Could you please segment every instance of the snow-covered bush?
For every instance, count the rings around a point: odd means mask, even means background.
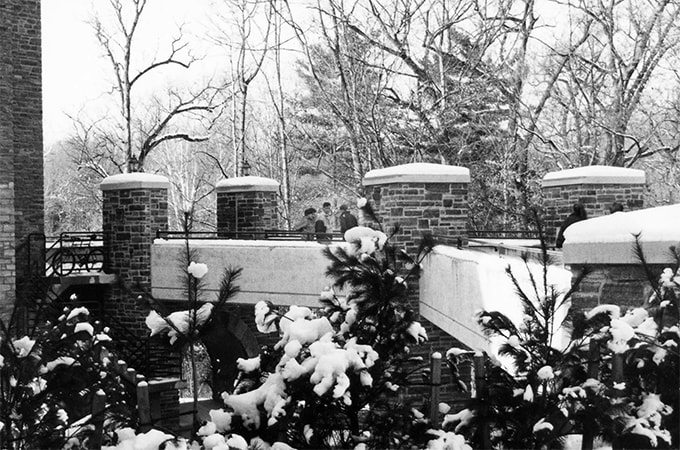
[[[678,319],[679,271],[667,268],[662,275],[651,301],[640,300],[640,306],[623,313],[617,305],[601,305],[589,311],[573,311],[563,320],[556,310],[569,303],[571,292],[560,293],[536,276],[533,295],[527,294],[515,283],[524,306],[524,322],[516,325],[504,315],[493,311],[481,311],[477,321],[487,335],[505,340],[499,351],[504,363],[488,358],[486,362],[486,385],[468,405],[467,414],[447,415],[441,429],[464,433],[475,447],[491,446],[499,448],[534,448],[559,446],[568,434],[583,434],[583,439],[597,438],[620,448],[678,448],[678,412],[680,323]],[[446,355],[453,366],[470,356],[468,352],[451,350]],[[549,262],[544,251],[544,271]],[[555,339],[560,332],[569,339]],[[638,244],[637,249],[643,265],[644,261]]]
[[[196,432],[199,426],[197,413],[198,407],[199,383],[197,354],[200,350],[201,341],[203,334],[213,319],[213,310],[218,311],[224,303],[230,299],[240,290],[235,283],[241,272],[240,268],[226,268],[223,273],[217,297],[213,303],[202,301],[203,278],[209,270],[207,264],[195,262],[196,252],[190,248],[188,239],[185,239],[185,257],[187,264],[184,269],[187,298],[185,305],[186,309],[165,314],[163,304],[150,297],[151,309],[145,320],[146,325],[150,332],[150,336],[159,335],[168,335],[169,343],[179,349],[188,356],[188,366],[190,384],[189,389],[193,397],[192,433]]]
[[[112,355],[107,347],[111,342],[107,329],[102,329],[100,324],[90,322],[89,311],[83,307],[64,310],[62,315],[52,323],[48,322],[29,337],[12,338],[3,323],[0,344],[0,448],[60,448],[68,442],[86,445],[94,428],[93,422],[100,419],[104,421],[106,429],[112,429],[133,419],[127,393],[118,376],[110,367]],[[94,418],[90,415],[93,397],[97,391],[105,391],[107,400],[103,418]]]
[[[425,331],[417,321],[407,302],[407,280],[419,267],[421,261],[430,248],[427,244],[414,260],[391,247],[387,236],[381,231],[359,226],[346,233],[346,244],[324,250],[330,262],[327,272],[336,282],[320,294],[318,309],[294,306],[280,309],[265,301],[255,305],[255,321],[260,332],[278,333],[280,340],[270,347],[263,347],[259,356],[249,360],[239,360],[240,380],[233,393],[224,393],[225,410],[211,411],[212,423],[209,430],[221,433],[236,432],[247,438],[259,437],[268,442],[282,441],[295,448],[405,448],[417,442],[425,448],[427,424],[418,410],[404,403],[401,394],[409,382],[409,376],[424,366],[419,358],[412,357],[410,347],[428,338]],[[402,258],[409,264],[397,264],[396,257]]]

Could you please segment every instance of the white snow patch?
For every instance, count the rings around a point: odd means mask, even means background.
[[[90,315],[89,310],[85,307],[76,307],[68,315],[66,320],[70,320],[77,316],[81,314],[88,316]]]
[[[641,233],[642,242],[649,241],[676,242],[680,241],[680,229],[677,225],[680,221],[680,204],[672,205],[607,215],[578,222],[568,227],[565,233],[565,250],[569,244],[604,243],[619,242],[628,244],[633,242],[633,234]]]

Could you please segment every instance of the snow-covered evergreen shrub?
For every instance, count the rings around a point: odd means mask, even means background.
[[[279,309],[267,301],[255,305],[255,321],[260,332],[280,334],[279,342],[270,347],[263,347],[259,357],[237,361],[241,375],[233,393],[224,393],[225,410],[211,411],[212,420],[203,431],[220,435],[235,431],[248,439],[254,438],[277,443],[278,449],[285,443],[295,448],[403,448],[418,444],[426,445],[427,422],[418,410],[403,402],[402,389],[409,384],[409,376],[423,368],[422,360],[411,355],[410,347],[427,339],[424,328],[418,323],[407,302],[408,278],[419,269],[420,262],[430,249],[428,240],[414,260],[390,246],[388,238],[382,231],[357,226],[346,233],[346,244],[324,249],[330,263],[326,273],[335,280],[334,285],[321,292],[319,309],[295,306]],[[397,264],[396,258],[403,258],[406,264]]]
[[[60,448],[68,442],[72,445],[79,443],[85,445],[93,429],[93,419],[90,414],[93,397],[98,390],[106,393],[105,428],[112,429],[132,420],[132,409],[129,405],[129,397],[119,377],[110,367],[112,356],[107,347],[111,340],[107,333],[98,323],[91,323],[88,309],[82,307],[67,310],[53,323],[47,323],[36,331],[35,335],[12,339],[3,323],[0,341],[0,448]]]
[[[640,301],[641,307],[622,313],[617,305],[601,305],[590,311],[574,311],[562,320],[557,310],[568,304],[571,292],[560,293],[547,284],[545,273],[549,261],[544,251],[544,275],[541,281],[534,278],[534,291],[527,294],[514,282],[524,306],[524,322],[518,326],[497,311],[481,311],[478,319],[479,325],[488,335],[505,340],[498,351],[504,363],[491,359],[486,360],[487,390],[479,394],[464,411],[445,417],[442,428],[465,434],[476,448],[487,442],[495,448],[558,448],[570,434],[583,434],[585,439],[596,437],[619,448],[678,448],[679,330],[678,300],[680,273],[675,269],[665,269],[650,302]],[[454,366],[470,354],[453,349],[446,355]],[[569,339],[556,340],[560,332]],[[639,243],[636,248],[643,264]],[[598,354],[595,364],[589,359]],[[622,371],[615,367],[620,360]]]

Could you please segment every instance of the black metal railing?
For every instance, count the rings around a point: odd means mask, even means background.
[[[489,230],[483,229],[481,230],[468,230],[468,237],[471,239],[485,239],[483,238],[492,239],[539,239],[539,233],[535,230]]]
[[[106,265],[106,253],[103,242],[103,232],[99,231],[93,232],[63,232],[56,238],[47,240],[45,260],[46,275],[55,274],[59,276],[91,272],[103,272]]]
[[[245,240],[267,240],[290,241],[298,241],[302,240],[309,241],[343,241],[343,233],[317,233],[283,230],[268,229],[270,230],[252,231],[220,232],[174,231],[157,230],[156,238],[171,240],[178,239],[222,239]]]

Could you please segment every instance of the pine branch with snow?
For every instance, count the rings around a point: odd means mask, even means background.
[[[408,276],[419,269],[418,265],[432,245],[427,243],[418,257],[403,260],[412,264],[402,273],[395,264],[396,252],[383,232],[361,226],[346,232],[346,245],[323,250],[329,262],[327,274],[335,283],[319,295],[319,310],[292,306],[285,310],[264,301],[255,305],[255,320],[260,332],[278,333],[279,341],[261,352],[259,361],[241,361],[239,380],[233,393],[224,395],[225,409],[221,414],[231,414],[230,427],[244,436],[258,436],[270,442],[277,437],[285,436],[286,442],[296,448],[350,448],[363,445],[373,448],[399,448],[413,443],[415,436],[424,437],[427,424],[417,410],[403,403],[400,394],[423,364],[410,354],[410,347],[428,339],[425,330],[417,321],[407,302]]]
[[[132,408],[129,404],[129,397],[117,374],[111,369],[111,358],[116,358],[108,346],[113,342],[107,329],[97,322],[91,322],[89,312],[85,307],[67,309],[55,320],[41,324],[32,336],[13,338],[4,333],[0,338],[0,386],[0,448],[61,448],[70,440],[86,445],[93,430],[91,411],[92,398],[99,392],[106,393],[107,406],[103,413],[106,420],[106,431],[130,422]]]

